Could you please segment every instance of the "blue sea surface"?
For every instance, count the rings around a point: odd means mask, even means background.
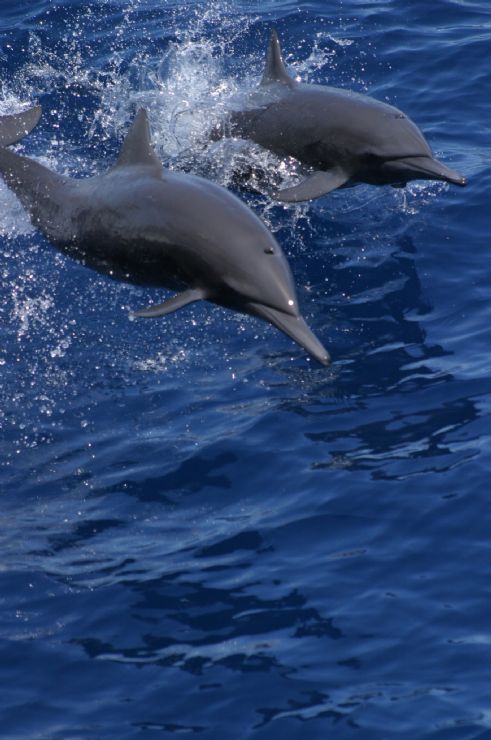
[[[111,166],[137,107],[148,107],[156,149],[168,168],[196,172],[233,188],[235,169],[248,162],[290,181],[294,174],[272,155],[247,142],[208,142],[209,123],[236,105],[259,81],[270,31],[277,27],[289,69],[302,80],[354,89],[400,107],[419,125],[439,159],[469,177],[465,190],[435,182],[415,182],[401,190],[361,185],[297,207],[274,203],[259,189],[237,191],[275,233],[290,261],[305,318],[333,356],[331,368],[323,368],[272,326],[203,302],[156,321],[128,321],[128,311],[162,301],[165,294],[112,281],[62,256],[33,228],[15,197],[0,183],[0,737],[54,740],[192,736],[214,740],[278,738],[293,740],[420,738],[463,740],[491,738],[491,258],[491,6],[488,0],[403,0],[167,2],[163,0],[2,0],[0,10],[0,115],[40,101],[44,110],[40,125],[17,149],[72,177],[85,177]]]

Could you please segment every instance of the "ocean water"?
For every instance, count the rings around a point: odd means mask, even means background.
[[[44,112],[40,125],[18,148],[59,171],[83,178],[111,165],[137,106],[148,107],[157,151],[169,168],[197,172],[230,187],[244,162],[290,182],[295,169],[247,142],[208,142],[208,127],[257,85],[271,28],[278,28],[288,66],[303,80],[346,87],[398,105],[421,127],[438,157],[470,179],[466,190],[437,183],[413,183],[404,190],[359,186],[298,207],[274,204],[260,188],[239,192],[276,235],[289,258],[306,320],[332,353],[333,365],[322,369],[272,326],[202,303],[157,321],[128,321],[128,311],[162,299],[162,293],[113,282],[59,255],[31,226],[19,203],[0,182],[0,734],[2,738],[88,739],[193,736],[215,740],[278,738],[293,740],[419,738],[452,739],[491,738],[491,377],[491,261],[489,257],[491,174],[491,8],[488,0],[402,0],[170,2],[151,0],[37,0],[27,3],[0,1],[0,114],[40,101]]]

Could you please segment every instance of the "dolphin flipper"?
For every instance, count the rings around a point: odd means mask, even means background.
[[[318,171],[301,182],[297,185],[278,191],[273,196],[278,200],[284,202],[299,202],[311,200],[322,196],[344,185],[351,178],[342,168],[336,168],[328,171]]]
[[[173,296],[160,304],[136,311],[131,314],[132,317],[154,318],[166,315],[172,313],[193,302],[207,298],[206,291],[200,288],[195,288],[184,291]]]
[[[8,146],[17,142],[34,129],[40,119],[42,110],[40,106],[36,106],[28,110],[12,115],[0,116],[0,147]]]

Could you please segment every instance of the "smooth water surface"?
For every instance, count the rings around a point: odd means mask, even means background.
[[[61,172],[83,178],[110,166],[137,107],[148,107],[157,151],[168,167],[196,172],[230,186],[237,168],[251,163],[290,182],[292,166],[245,142],[208,142],[209,126],[259,82],[270,28],[278,28],[288,66],[303,80],[347,87],[399,106],[419,124],[438,158],[470,178],[466,190],[435,183],[413,183],[404,190],[358,186],[297,207],[273,204],[263,192],[239,192],[272,229],[289,257],[306,319],[332,353],[332,367],[321,368],[277,330],[256,320],[200,302],[162,320],[129,322],[128,311],[163,299],[162,293],[110,281],[58,254],[31,226],[19,203],[0,182],[0,554],[0,736],[7,738],[132,738],[196,735],[204,739],[491,738],[491,643],[490,380],[491,10],[488,0],[346,0],[342,2],[194,2],[43,0],[26,3],[3,0],[0,10],[0,114],[40,101],[44,111],[40,126],[18,148]]]

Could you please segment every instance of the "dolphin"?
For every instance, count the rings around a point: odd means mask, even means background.
[[[434,158],[429,146],[420,130],[404,113],[392,106],[365,95],[324,85],[302,84],[290,76],[283,61],[278,34],[273,30],[267,54],[265,70],[258,90],[250,95],[243,110],[232,112],[226,121],[219,123],[211,133],[212,140],[228,135],[249,139],[280,156],[290,156],[312,169],[311,174],[296,185],[277,191],[273,195],[278,201],[299,202],[318,198],[340,187],[364,182],[376,185],[391,184],[399,188],[416,179],[439,180],[462,186],[466,185],[466,179]]]
[[[162,303],[134,312],[134,316],[147,317],[163,316],[201,299],[266,320],[286,334],[323,365],[329,364],[329,354],[309,328],[301,316],[291,271],[279,244],[258,217],[234,195],[222,187],[199,177],[164,170],[152,147],[147,112],[140,109],[124,141],[116,163],[105,174],[85,179],[73,179],[57,174],[39,163],[5,148],[18,140],[35,126],[41,114],[40,106],[23,113],[0,118],[0,174],[27,210],[33,223],[57,249],[85,265],[111,277],[142,286],[161,287],[179,291]]]

